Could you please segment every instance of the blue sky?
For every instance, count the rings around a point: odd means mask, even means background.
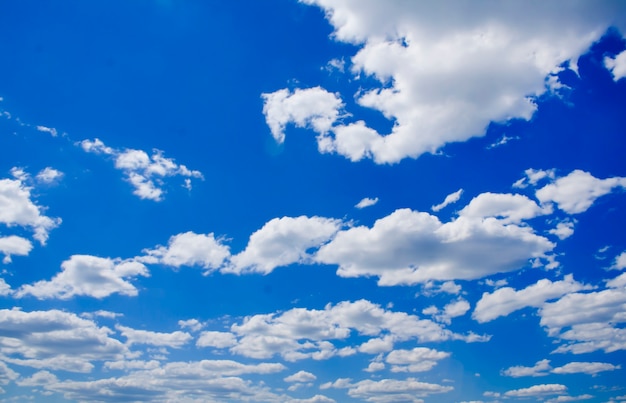
[[[625,208],[626,9],[620,1],[541,2],[422,2],[361,0],[181,1],[175,0],[26,2],[4,2],[0,19],[0,327],[0,397],[1,401],[308,402],[626,402],[626,267]]]

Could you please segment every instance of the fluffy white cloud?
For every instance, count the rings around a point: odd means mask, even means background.
[[[353,398],[360,399],[369,402],[380,403],[403,402],[420,403],[424,401],[421,398],[434,394],[446,393],[454,389],[453,387],[430,383],[421,382],[413,378],[408,378],[404,380],[390,379],[384,379],[376,381],[370,380],[364,380],[350,385],[348,389],[348,395]]]
[[[314,216],[314,217],[301,216],[299,217],[289,217],[275,218],[266,223],[263,227],[251,235],[247,246],[244,251],[231,257],[231,266],[223,269],[224,272],[242,273],[247,272],[256,272],[268,274],[277,267],[310,261],[310,256],[307,252],[308,249],[318,247],[328,241],[339,229],[342,223],[338,220]]]
[[[380,200],[377,198],[366,198],[368,197],[364,198],[355,205],[356,208],[361,209],[371,206],[375,205]]]
[[[518,377],[532,376],[533,377],[544,376],[548,375],[550,370],[552,369],[550,365],[550,360],[545,359],[540,361],[539,361],[532,367],[514,366],[502,371],[502,374],[508,376],[517,378]]]
[[[558,223],[556,228],[549,230],[548,232],[556,236],[562,240],[567,238],[574,233],[574,229],[575,222],[571,221],[564,221]]]
[[[554,302],[545,304],[540,311],[541,325],[545,326],[550,336],[558,337],[567,343],[557,348],[554,352],[570,352],[576,354],[586,353],[601,350],[608,352],[626,349],[626,329],[619,325],[626,322],[626,288],[619,282],[612,284],[608,281],[607,286],[615,285],[615,288],[609,288],[601,291],[585,293],[574,293],[566,295]]]
[[[274,138],[281,144],[285,138],[284,131],[287,124],[293,123],[298,127],[309,127],[321,135],[325,134],[339,117],[340,111],[343,106],[342,101],[335,95],[319,87],[305,89],[297,89],[292,92],[287,89],[283,89],[272,93],[261,94],[264,101],[263,113]]]
[[[178,325],[182,328],[187,328],[191,330],[192,331],[198,331],[204,327],[204,324],[196,319],[191,319],[187,320],[180,320],[178,321]]]
[[[411,350],[396,350],[392,351],[386,356],[385,360],[387,363],[392,365],[391,370],[393,372],[423,372],[431,370],[439,361],[450,356],[450,353],[444,352],[422,347],[417,347]]]
[[[570,214],[575,214],[584,212],[591,206],[596,199],[610,193],[615,188],[626,188],[626,178],[622,177],[616,177],[604,179],[600,179],[593,177],[590,173],[579,170],[574,170],[569,175],[559,178],[553,183],[547,185],[536,191],[536,197],[543,203],[555,202],[560,209]]]
[[[11,258],[12,255],[23,256],[27,256],[33,248],[32,244],[29,240],[15,235],[10,235],[12,236],[0,237],[0,253],[3,253],[5,256],[2,263],[6,264],[11,263],[12,259]]]
[[[615,258],[614,264],[610,268],[621,270],[625,268],[626,268],[626,250],[619,255]]]
[[[565,276],[563,280],[553,281],[546,279],[541,279],[536,283],[521,290],[517,291],[510,287],[499,288],[492,293],[483,293],[482,298],[477,302],[476,307],[472,315],[474,319],[481,323],[487,322],[495,319],[501,316],[505,316],[513,312],[526,307],[541,307],[545,301],[558,298],[566,294],[578,291],[591,289],[591,287],[580,283],[574,280],[572,274]]]
[[[5,296],[10,294],[11,292],[11,287],[7,284],[3,278],[0,278],[0,296]]]
[[[64,174],[56,169],[50,167],[46,167],[37,174],[36,177],[37,181],[42,182],[40,183],[50,184],[55,182],[62,178]]]
[[[187,179],[196,178],[203,179],[202,173],[196,170],[190,170],[184,165],[175,163],[173,159],[164,157],[162,151],[154,149],[151,155],[142,150],[129,149],[119,150],[107,146],[100,140],[96,138],[95,140],[84,140],[78,143],[85,152],[108,155],[115,158],[115,167],[124,173],[127,181],[134,187],[133,193],[142,199],[161,201],[164,193],[163,186],[163,178],[179,176],[185,179],[185,187],[190,188],[190,183]]]
[[[525,188],[529,185],[535,186],[538,182],[544,179],[555,179],[555,169],[545,170],[537,170],[530,168],[525,170],[525,177],[522,178],[514,183],[513,186],[515,188]]]
[[[381,112],[394,123],[390,134],[379,133],[362,121],[332,126],[328,134],[319,134],[318,139],[320,151],[336,152],[353,160],[372,157],[377,163],[391,163],[437,150],[447,143],[483,135],[490,121],[506,121],[513,118],[529,119],[537,108],[531,99],[546,92],[552,74],[560,70],[564,62],[577,59],[615,20],[617,5],[610,3],[576,2],[559,8],[540,2],[531,5],[511,3],[458,5],[443,1],[435,6],[420,3],[337,0],[301,0],[305,3],[321,7],[334,28],[333,36],[336,40],[358,44],[359,50],[352,58],[351,73],[358,78],[361,74],[373,77],[381,83],[377,88],[366,89],[356,94],[356,100],[361,105]],[[268,122],[277,138],[282,139],[281,123],[287,120],[284,113]],[[321,113],[316,103],[300,114],[305,117]],[[286,89],[281,97],[286,98],[290,95]],[[562,35],[564,28],[571,34]]]
[[[626,51],[622,51],[622,52],[613,58],[611,57],[607,57],[604,59],[604,63],[607,69],[609,69],[611,72],[615,81],[617,81],[622,78],[626,77]]]
[[[459,189],[459,190],[448,195],[447,195],[442,203],[435,205],[431,206],[432,211],[437,212],[449,205],[457,202],[460,198],[463,192],[463,189]]]
[[[210,331],[203,331],[195,344],[199,347],[205,347],[226,348],[234,346],[237,342],[234,334],[228,332]]]
[[[470,309],[470,304],[465,300],[460,298],[455,301],[451,302],[445,306],[442,310],[440,310],[434,306],[427,307],[421,312],[427,315],[432,315],[434,319],[438,321],[443,323],[450,324],[452,319],[452,318],[462,316]]]
[[[286,370],[285,366],[279,363],[262,363],[249,365],[229,360],[203,360],[188,362],[172,362],[156,367],[152,365],[144,369],[139,369],[121,377],[116,378],[100,379],[93,381],[80,381],[66,380],[45,385],[45,389],[63,394],[65,398],[74,401],[214,401],[269,402],[290,401],[288,397],[275,395],[265,387],[254,384],[238,376],[249,374],[271,374]]]
[[[545,238],[537,235],[529,227],[509,224],[492,217],[482,218],[464,217],[445,223],[440,222],[438,218],[427,213],[402,208],[376,221],[372,227],[360,226],[341,231],[328,243],[322,246],[314,257],[318,262],[339,265],[337,275],[344,277],[377,276],[379,285],[390,285],[425,283],[431,280],[475,279],[501,272],[506,272],[521,268],[532,258],[541,258],[555,246]]]
[[[594,396],[589,394],[585,394],[576,396],[563,395],[559,396],[545,400],[545,403],[559,403],[576,401],[587,400],[594,398]]]
[[[171,333],[156,332],[144,330],[139,330],[124,326],[118,325],[115,327],[127,339],[126,344],[129,345],[140,344],[156,346],[160,346],[174,348],[181,348],[193,338],[189,333],[180,331],[175,331]]]
[[[128,353],[127,348],[119,341],[110,337],[111,330],[104,327],[98,327],[95,322],[81,318],[74,314],[57,310],[25,312],[16,309],[12,310],[0,310],[0,354],[4,361],[22,366],[27,366],[40,369],[56,369],[75,372],[90,372],[94,366],[91,361],[116,360],[122,359]]]
[[[536,203],[525,196],[517,194],[498,194],[486,192],[479,195],[471,200],[469,204],[460,211],[459,215],[463,217],[474,218],[484,218],[491,217],[499,219],[502,223],[516,223],[542,215],[551,213],[551,208],[540,208]]]
[[[309,372],[305,371],[298,371],[298,372],[284,378],[285,383],[286,382],[296,382],[303,383],[315,381],[317,378],[315,375]]]
[[[591,375],[596,375],[601,372],[608,371],[612,371],[616,370],[621,369],[621,365],[614,365],[609,363],[595,362],[571,362],[561,367],[555,368],[551,372],[558,374],[566,374],[583,373]]]
[[[42,207],[35,205],[31,199],[31,188],[26,185],[22,180],[0,179],[0,223],[4,224],[9,227],[18,226],[29,228],[34,232],[34,238],[44,245],[48,238],[49,231],[58,226],[62,221],[58,218],[51,218],[42,214]]]
[[[159,263],[178,268],[181,266],[199,266],[205,269],[205,275],[219,268],[225,260],[230,256],[229,247],[222,244],[221,239],[216,239],[213,233],[206,234],[198,234],[191,232],[187,232],[172,236],[168,242],[168,247],[160,246],[151,250],[143,250],[148,255],[139,259],[147,263]]]
[[[415,339],[422,342],[450,340],[485,341],[485,337],[472,334],[466,336],[455,334],[430,320],[421,319],[416,316],[384,309],[377,305],[365,300],[352,302],[345,301],[333,306],[329,304],[322,310],[312,310],[301,308],[294,308],[280,314],[262,314],[246,317],[241,324],[232,324],[231,331],[238,336],[238,343],[229,350],[234,353],[260,359],[280,355],[286,360],[293,361],[307,358],[324,359],[343,354],[330,341],[335,340],[345,340],[353,333],[375,339],[372,345],[363,346],[362,352],[369,352],[381,342],[400,341]],[[384,333],[387,339],[380,339]],[[390,350],[387,345],[383,351]],[[376,352],[381,351],[378,347]]]
[[[567,389],[566,385],[558,384],[539,384],[541,385],[536,385],[526,388],[508,391],[503,395],[510,397],[540,397],[558,394],[566,393]]]
[[[149,272],[143,264],[136,261],[105,258],[87,255],[74,255],[61,264],[62,271],[48,281],[42,280],[30,285],[24,285],[16,291],[16,297],[22,297],[28,295],[41,299],[53,298],[68,299],[74,296],[88,296],[96,298],[103,298],[115,293],[130,296],[137,296],[138,290],[127,280],[140,276],[149,276]]]

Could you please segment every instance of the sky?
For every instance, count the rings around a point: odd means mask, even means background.
[[[258,1],[109,0],[48,2],[7,0],[0,3],[0,402],[283,402],[296,403],[365,402],[626,402],[626,166],[626,3],[617,0],[543,1],[274,0]]]

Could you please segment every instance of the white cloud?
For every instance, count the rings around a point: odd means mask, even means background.
[[[311,128],[321,135],[325,134],[339,117],[343,104],[337,96],[319,87],[305,89],[297,89],[292,92],[287,89],[279,90],[275,92],[262,94],[264,100],[263,113],[274,138],[281,144],[285,138],[284,131],[287,124],[293,123],[298,127],[306,127]]]
[[[330,341],[337,340],[346,340],[353,332],[362,336],[368,336],[376,340],[372,345],[364,345],[363,352],[389,351],[386,342],[416,339],[421,342],[450,340],[485,341],[484,337],[472,334],[465,336],[453,333],[434,322],[401,312],[386,310],[377,305],[365,300],[352,302],[345,301],[333,306],[329,304],[322,310],[312,310],[301,308],[295,308],[279,314],[262,314],[246,317],[241,324],[232,324],[231,331],[238,336],[238,343],[229,350],[234,353],[259,359],[280,355],[289,362],[307,358],[326,359],[342,353]],[[380,342],[386,346],[380,349]],[[383,335],[388,338],[381,339]]]
[[[441,360],[450,356],[450,353],[438,351],[437,350],[421,347],[417,347],[411,350],[396,350],[392,351],[386,356],[385,360],[387,363],[392,365],[391,370],[393,372],[425,372],[430,370]]]
[[[548,232],[556,236],[562,240],[567,238],[571,236],[574,232],[574,228],[575,222],[567,220],[558,223],[556,228],[549,230]]]
[[[431,206],[432,211],[437,212],[449,205],[457,202],[460,198],[463,192],[463,189],[459,189],[459,190],[448,195],[447,195],[442,203],[435,205]]]
[[[558,374],[566,374],[583,373],[591,375],[596,375],[601,372],[608,371],[612,371],[616,370],[621,369],[621,365],[614,365],[609,363],[595,362],[571,362],[563,366],[553,369],[552,372]]]
[[[0,354],[5,362],[41,369],[56,369],[75,372],[90,372],[94,366],[91,361],[118,360],[128,354],[127,348],[119,341],[110,337],[111,330],[104,327],[98,327],[95,322],[81,318],[74,314],[57,310],[25,312],[18,310],[5,310],[0,310]]]
[[[558,298],[567,294],[582,290],[587,290],[591,288],[574,280],[572,274],[565,276],[563,280],[553,281],[546,279],[541,279],[536,283],[521,290],[517,291],[510,287],[506,287],[500,288],[491,293],[483,293],[482,297],[477,303],[474,311],[472,317],[480,323],[488,322],[502,316],[506,316],[513,312],[526,307],[541,307],[545,301]]]
[[[222,244],[221,239],[216,239],[213,233],[206,234],[198,234],[191,232],[185,232],[170,237],[167,247],[158,245],[155,249],[143,251],[148,255],[138,259],[147,263],[159,263],[177,268],[184,266],[199,266],[205,269],[205,275],[219,268],[225,260],[230,256],[229,247]]]
[[[472,199],[468,205],[459,212],[460,217],[477,218],[484,218],[491,217],[496,218],[503,223],[519,223],[524,220],[551,213],[551,208],[540,208],[536,203],[525,196],[517,194],[498,194],[487,192],[479,195]]]
[[[614,80],[617,81],[622,78],[626,77],[626,51],[622,51],[621,53],[614,57],[605,57],[604,62],[605,67],[610,71],[612,75]]]
[[[194,332],[198,331],[204,327],[204,324],[196,319],[190,319],[188,320],[180,320],[178,321],[178,325],[182,328],[187,328]]]
[[[285,366],[279,363],[244,364],[229,360],[202,360],[189,362],[172,362],[156,367],[151,365],[117,378],[100,379],[93,381],[81,381],[67,380],[46,385],[45,389],[63,394],[66,399],[74,401],[213,401],[266,401],[270,402],[289,401],[287,397],[274,395],[268,389],[239,377],[248,374],[272,374],[286,370]]]
[[[322,246],[314,257],[320,263],[340,265],[336,273],[342,277],[377,276],[379,285],[388,286],[404,284],[425,283],[432,280],[476,279],[500,272],[506,272],[522,268],[531,258],[541,258],[555,246],[545,238],[537,235],[529,227],[509,224],[494,218],[477,219],[463,216],[443,224],[438,218],[427,213],[402,208],[387,216],[376,221],[372,227],[360,226],[341,231],[328,243]]]
[[[57,135],[58,134],[56,129],[44,126],[39,125],[35,127],[36,129],[37,130],[41,132],[48,133],[53,137],[56,137]]]
[[[50,167],[46,167],[37,174],[36,178],[40,183],[50,184],[55,182],[62,178],[64,174],[56,169]]]
[[[558,384],[539,384],[541,385],[536,385],[526,388],[508,391],[503,395],[510,397],[540,397],[558,394],[566,393],[567,389],[566,385]]]
[[[291,399],[286,402],[288,403],[336,403],[336,401],[335,400],[322,395],[316,395],[312,397],[305,399]]]
[[[291,382],[305,383],[314,381],[318,378],[315,375],[309,372],[300,370],[296,373],[293,374],[283,379],[285,380],[283,381],[293,383]]]
[[[462,316],[470,309],[470,304],[465,300],[460,298],[455,301],[451,302],[445,306],[442,310],[440,310],[434,306],[431,306],[423,310],[422,313],[426,315],[431,315],[436,320],[443,323],[447,324],[451,324],[452,318]]]
[[[547,185],[536,191],[536,197],[543,203],[556,202],[559,208],[567,213],[572,214],[582,213],[588,209],[596,199],[604,195],[611,193],[614,188],[626,188],[626,178],[620,177],[616,177],[604,179],[597,179],[587,172],[579,170],[575,170],[566,176],[559,178],[553,183]]]
[[[613,269],[621,270],[625,268],[626,268],[626,250],[619,255],[615,258],[614,264],[610,267]]]
[[[22,297],[28,295],[41,299],[53,298],[66,299],[76,296],[88,296],[96,298],[103,298],[115,293],[130,296],[137,296],[137,289],[127,280],[139,276],[150,276],[147,268],[141,263],[135,261],[105,258],[87,255],[74,255],[61,264],[62,271],[48,281],[42,280],[30,285],[24,285],[16,291],[16,297]]]
[[[514,366],[502,371],[502,374],[511,377],[524,377],[528,376],[535,377],[544,376],[548,375],[550,370],[552,369],[550,365],[550,360],[546,359],[539,361],[532,367]]]
[[[404,380],[390,379],[384,379],[376,381],[370,380],[364,380],[350,385],[348,389],[348,395],[353,398],[357,399],[361,399],[368,402],[382,403],[403,402],[420,403],[424,401],[420,398],[435,394],[446,393],[454,389],[453,387],[419,381],[414,378],[408,378]]]
[[[119,150],[107,146],[100,140],[96,138],[95,140],[84,140],[78,143],[85,152],[108,155],[115,157],[115,167],[123,172],[127,180],[135,189],[132,193],[143,199],[161,201],[164,193],[163,186],[163,179],[167,177],[174,177],[179,176],[186,180],[193,178],[204,179],[200,171],[188,169],[185,165],[175,163],[173,159],[164,157],[162,151],[154,149],[151,156],[142,150],[129,149]],[[191,183],[185,180],[185,186],[190,189]]]
[[[12,293],[11,288],[8,284],[7,284],[3,278],[0,278],[0,296],[6,296]]]
[[[244,251],[231,257],[231,266],[223,269],[222,271],[235,273],[256,272],[267,274],[271,272],[277,267],[297,263],[301,263],[310,261],[310,256],[307,252],[308,249],[318,247],[328,241],[339,229],[342,221],[317,216],[311,217],[301,216],[299,217],[289,217],[275,218],[266,223],[263,227],[252,234]]]
[[[175,348],[181,348],[193,338],[189,333],[180,331],[175,331],[171,333],[154,332],[152,331],[134,329],[125,326],[117,325],[116,328],[123,336],[127,338],[126,345],[140,344]]]
[[[616,283],[617,287],[595,292],[583,293],[574,293],[566,295],[554,302],[545,304],[540,311],[541,325],[545,327],[549,335],[558,338],[567,343],[557,348],[554,352],[581,354],[601,350],[608,352],[626,349],[626,330],[620,324],[626,322],[626,288]]]
[[[11,258],[12,255],[23,256],[27,256],[33,248],[32,244],[29,240],[15,235],[10,235],[12,236],[0,237],[0,253],[3,253],[5,256],[2,263],[6,264],[11,263],[12,259]]]
[[[321,151],[336,152],[353,160],[370,157],[378,163],[392,163],[408,157],[415,158],[426,152],[435,152],[447,143],[459,141],[482,135],[491,121],[502,122],[513,118],[530,119],[537,107],[530,99],[547,92],[547,77],[561,69],[561,64],[580,55],[599,38],[615,19],[615,4],[574,3],[558,8],[542,2],[534,3],[532,7],[515,3],[458,5],[443,2],[434,7],[420,2],[388,4],[370,0],[356,2],[345,0],[301,0],[305,3],[321,7],[334,29],[333,38],[355,44],[360,48],[352,58],[352,74],[372,76],[381,83],[377,87],[356,93],[356,100],[361,105],[381,112],[394,123],[391,133],[381,135],[362,121],[332,127],[328,135],[318,136]],[[272,130],[282,135],[280,124],[285,118],[268,121]],[[315,105],[309,114],[301,112],[304,117],[316,113]],[[561,22],[557,26],[552,22],[557,19]],[[564,28],[571,34],[562,35]]]
[[[7,364],[2,361],[0,361],[0,385],[6,385],[11,381],[12,381],[16,380],[19,376],[19,374],[6,365]]]
[[[576,401],[587,400],[591,399],[595,396],[588,394],[582,394],[584,395],[574,396],[570,396],[566,395],[558,396],[557,397],[546,400],[545,403],[559,403]]]
[[[37,205],[32,202],[30,188],[24,184],[23,180],[0,179],[0,223],[4,224],[9,227],[18,226],[30,228],[34,233],[33,237],[43,245],[45,244],[48,238],[49,231],[58,226],[62,221],[58,218],[51,218],[42,214],[43,208]]]
[[[555,179],[555,169],[545,170],[537,170],[530,168],[525,170],[525,177],[515,182],[513,185],[514,188],[525,188],[529,185],[535,186],[538,182],[544,179]]]
[[[237,342],[236,338],[234,334],[228,332],[212,331],[203,331],[195,344],[199,347],[205,347],[226,348],[234,346]]]
[[[356,208],[361,209],[371,206],[375,205],[380,200],[376,197],[377,198],[366,198],[368,197],[364,198],[355,205]]]

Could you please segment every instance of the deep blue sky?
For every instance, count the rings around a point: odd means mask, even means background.
[[[535,3],[444,2],[435,6],[401,1],[285,0],[220,2],[148,0],[144,1],[2,2],[0,16],[0,256],[0,397],[4,401],[374,402],[625,401],[626,332],[625,143],[626,10],[621,2]]]

